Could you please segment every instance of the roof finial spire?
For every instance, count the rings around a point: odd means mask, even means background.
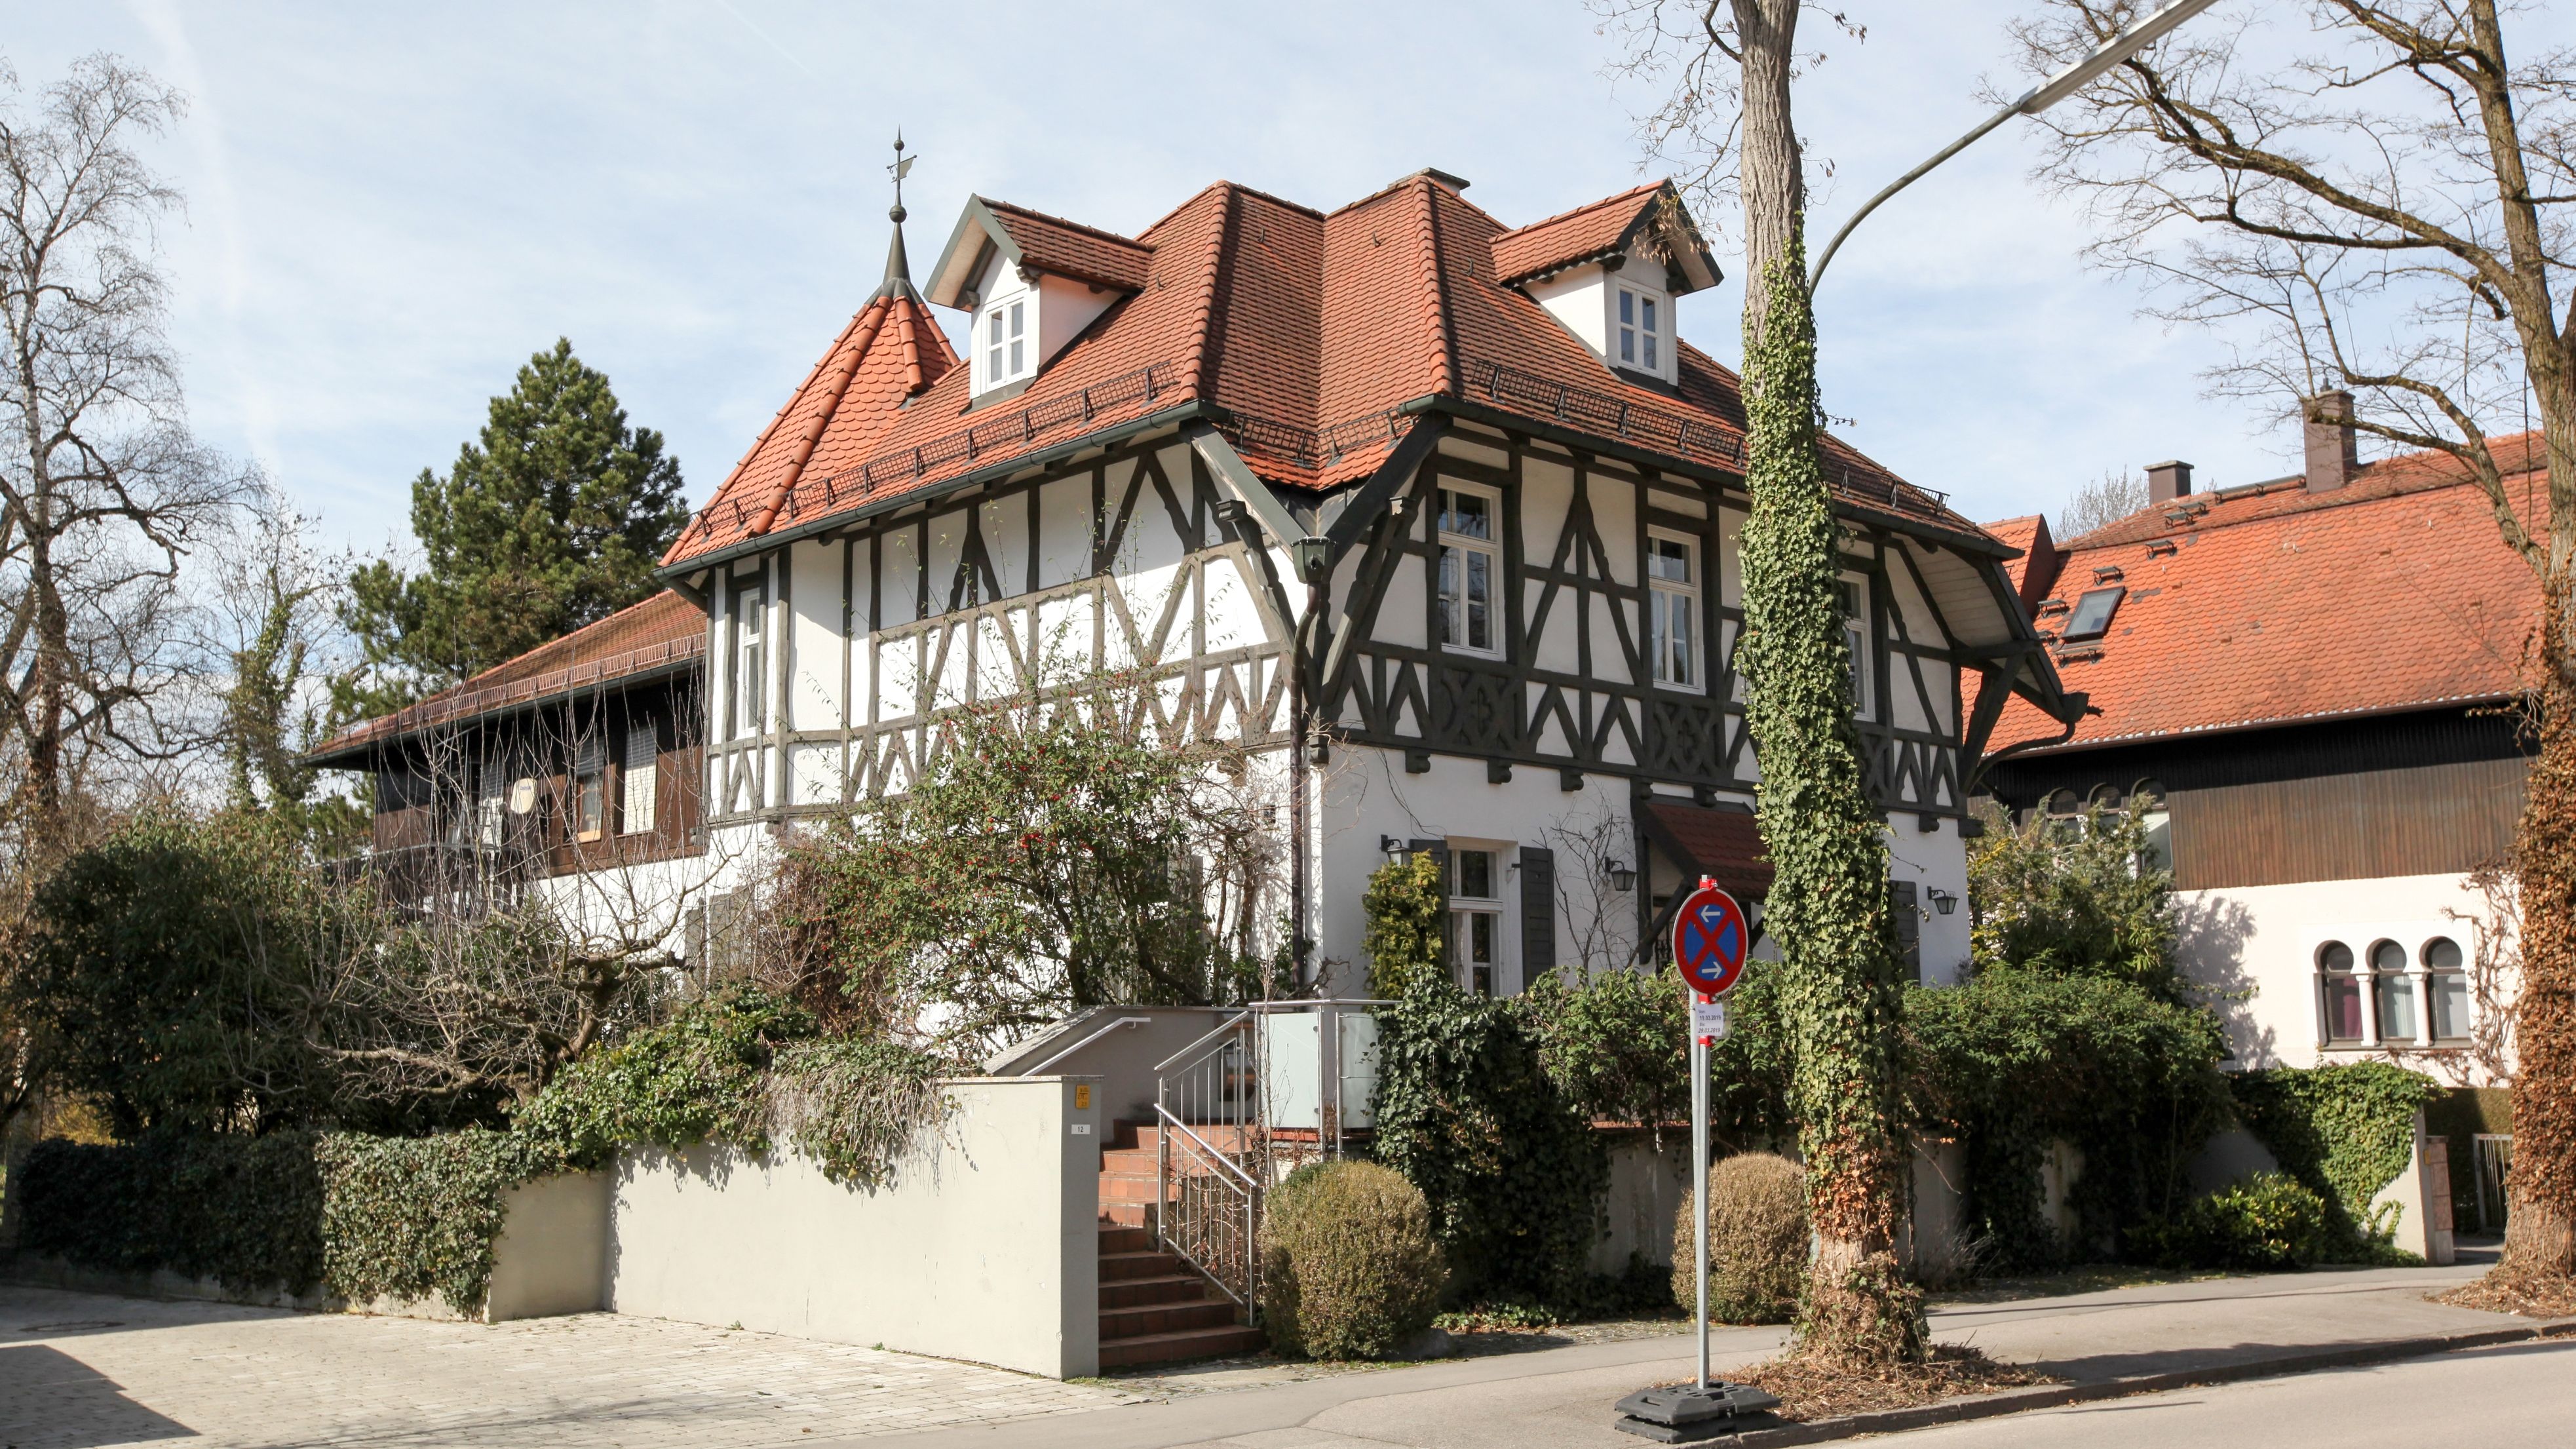
[[[902,227],[908,213],[902,202],[902,183],[919,156],[905,154],[905,144],[899,129],[894,140],[895,161],[886,168],[893,180],[895,197],[888,214],[894,226],[881,292],[912,291]]]

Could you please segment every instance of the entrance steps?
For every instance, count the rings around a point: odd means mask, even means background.
[[[1099,1348],[1101,1369],[1209,1358],[1254,1351],[1266,1341],[1263,1332],[1242,1321],[1242,1310],[1179,1256],[1157,1246],[1152,1226],[1157,1196],[1157,1128],[1121,1122],[1103,1152],[1099,1197]],[[1209,1129],[1193,1129],[1222,1151],[1233,1142],[1209,1136]]]

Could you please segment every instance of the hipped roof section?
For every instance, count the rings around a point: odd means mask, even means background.
[[[1327,214],[1226,181],[1209,186],[1131,240],[984,200],[970,204],[959,235],[1007,236],[1038,271],[1122,273],[1134,288],[1053,358],[1018,397],[970,410],[969,374],[939,340],[927,387],[906,397],[879,331],[861,346],[856,320],[663,560],[673,570],[751,545],[763,536],[818,525],[1085,439],[1107,441],[1152,419],[1195,413],[1217,424],[1257,474],[1274,485],[1321,489],[1367,475],[1426,406],[1488,410],[1550,429],[1730,473],[1743,469],[1744,421],[1736,375],[1685,342],[1678,349],[1678,390],[1653,389],[1618,376],[1531,299],[1497,280],[1495,243],[1510,230],[1459,194],[1450,179],[1426,171]],[[1849,504],[1983,544],[1977,525],[1833,437],[1826,438],[1827,477]],[[1570,220],[1597,210],[1629,227],[1661,201],[1652,186],[1542,224],[1579,241],[1593,234]],[[819,417],[817,443],[801,465],[778,437],[798,437]],[[953,243],[934,281],[934,297],[952,285],[964,246]],[[853,380],[834,394],[835,358],[856,350]]]

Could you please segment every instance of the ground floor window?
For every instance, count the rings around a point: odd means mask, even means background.
[[[1503,908],[1499,865],[1494,850],[1452,847],[1451,860],[1449,931],[1451,966],[1459,985],[1473,994],[1491,997],[1495,992]]]

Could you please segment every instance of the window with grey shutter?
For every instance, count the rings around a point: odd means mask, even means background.
[[[1519,850],[1521,927],[1523,940],[1521,978],[1524,989],[1557,966],[1556,949],[1553,852],[1550,848],[1524,846]]]
[[[629,721],[620,767],[622,771],[621,832],[629,834],[648,833],[654,829],[658,757],[655,727],[649,716],[639,716]]]

